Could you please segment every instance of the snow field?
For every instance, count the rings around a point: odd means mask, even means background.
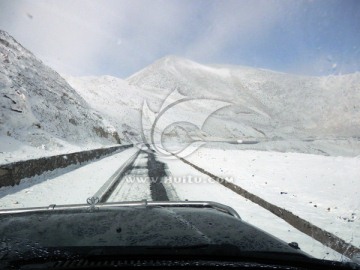
[[[171,183],[175,190],[180,200],[209,201],[218,202],[229,206],[235,209],[239,214],[243,220],[284,241],[288,243],[293,242],[297,242],[302,250],[312,256],[323,259],[336,260],[347,260],[347,258],[327,247],[317,241],[294,228],[283,220],[268,211],[237,194],[216,182],[208,180],[209,176],[203,174],[198,171],[189,165],[179,160],[159,159],[161,162],[166,162],[171,173],[171,177],[186,178],[190,176],[193,178],[202,179],[201,183],[194,183],[194,181],[190,184],[185,181],[172,181]]]
[[[359,158],[341,157],[329,157],[317,155],[294,153],[283,153],[245,150],[247,151],[226,149],[226,150],[202,147],[190,156],[186,157],[187,160],[219,177],[229,177],[233,179],[233,183],[262,198],[280,207],[288,210],[311,223],[332,233],[355,246],[360,246],[360,217],[360,162]]]

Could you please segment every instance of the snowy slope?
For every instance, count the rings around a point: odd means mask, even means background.
[[[102,115],[109,119],[122,134],[121,139],[125,141],[128,139],[125,135],[130,133],[134,135],[135,139],[142,142],[141,136],[144,123],[147,117],[152,118],[151,111],[158,111],[166,98],[166,94],[163,90],[157,91],[154,89],[149,90],[130,85],[127,81],[117,78],[109,76],[91,77],[74,77],[63,75],[70,85],[96,110]],[[161,118],[167,120],[165,126],[169,123],[174,123],[180,120],[179,117],[186,121],[204,116],[208,117],[206,107],[201,110],[202,104],[197,104],[197,111],[192,111],[192,107],[187,104],[183,104],[175,111],[171,111]],[[183,136],[175,136],[174,138],[174,129],[171,129],[165,134],[176,139],[179,137],[180,141],[183,141]],[[165,129],[157,127],[156,129],[157,133],[162,133]],[[149,110],[142,111],[144,103]],[[184,130],[186,136],[188,130]]]
[[[205,124],[204,129],[210,137],[229,139],[249,139],[268,143],[262,149],[285,150],[315,153],[354,155],[359,154],[360,144],[359,140],[360,130],[360,73],[339,76],[317,77],[305,77],[252,68],[236,66],[207,66],[173,56],[169,56],[161,59],[127,79],[130,85],[139,87],[149,92],[162,93],[164,97],[176,89],[182,94],[191,98],[212,98],[230,102],[234,104],[217,112]],[[188,108],[188,113],[196,112],[198,108]],[[285,147],[279,147],[278,141],[285,141]],[[316,141],[320,139],[326,141],[322,146]],[[311,144],[314,140],[316,145]],[[340,142],[341,147],[337,147]]]
[[[43,150],[64,151],[71,148],[75,149],[99,146],[107,144],[114,144],[118,142],[115,128],[110,123],[95,112],[60,75],[46,66],[30,52],[24,48],[5,32],[0,31],[0,64],[1,68],[0,77],[0,145],[1,163],[12,161],[17,158],[28,157],[36,153],[40,155],[47,155]]]
[[[111,121],[119,132],[122,140],[126,140],[126,137],[122,133],[127,132],[140,135],[141,131],[141,114],[143,102],[146,100],[156,107],[159,106],[162,97],[150,91],[145,91],[141,88],[129,85],[127,81],[111,76],[89,77],[74,77],[66,75],[62,75],[67,81],[91,106],[94,109]]]

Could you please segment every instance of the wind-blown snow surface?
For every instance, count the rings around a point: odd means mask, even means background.
[[[60,75],[46,66],[31,53],[23,47],[4,31],[0,31],[0,65],[1,69],[0,76],[0,164],[24,158],[47,155],[56,152],[64,152],[86,148],[92,148],[104,145],[116,144],[116,130],[110,123],[95,112]]]
[[[175,124],[164,131],[162,139],[170,145],[172,141],[177,141],[183,132],[184,141],[189,141],[189,137],[194,140],[235,142],[241,140],[259,142],[255,145],[243,145],[241,149],[251,149],[300,152],[327,155],[338,155],[355,156],[360,154],[360,73],[339,76],[317,77],[305,77],[252,68],[236,66],[206,66],[181,58],[170,56],[161,59],[125,80],[107,76],[101,77],[65,77],[68,81],[92,107],[109,117],[114,122],[118,121],[117,127],[123,132],[131,128],[137,134],[141,133],[141,114],[143,102],[146,101],[152,111],[159,111],[162,103],[168,95],[176,90],[186,98],[195,99],[214,99],[230,102],[231,105],[216,112],[207,119],[201,130],[180,122],[186,114],[190,119],[206,112],[205,105],[194,106],[184,103],[177,113],[165,113],[162,117]]]

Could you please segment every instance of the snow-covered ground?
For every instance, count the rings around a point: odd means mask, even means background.
[[[243,150],[220,149],[203,147],[185,159],[220,177],[231,177],[233,183],[266,200],[278,206],[286,209],[319,227],[323,228],[350,243],[360,247],[360,159],[347,157],[329,157],[317,155],[294,153],[286,153]]]

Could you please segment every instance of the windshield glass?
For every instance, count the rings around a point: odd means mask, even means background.
[[[360,1],[260,1],[187,1],[109,1],[1,0],[0,6],[0,211],[3,216],[11,209],[79,204],[88,204],[91,209],[104,203],[144,201],[213,201],[233,208],[244,221],[316,258],[338,261],[360,261],[360,68]],[[8,236],[4,234],[1,241],[5,244]]]

